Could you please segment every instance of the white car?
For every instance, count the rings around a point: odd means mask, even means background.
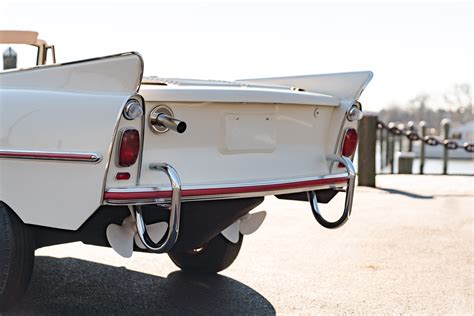
[[[134,251],[166,253],[179,268],[194,273],[215,273],[228,267],[238,255],[244,235],[253,233],[265,219],[265,212],[248,213],[270,195],[285,199],[309,201],[316,221],[329,229],[344,225],[351,213],[355,174],[351,160],[357,145],[357,123],[361,116],[361,107],[358,98],[372,77],[369,71],[348,73],[240,80],[236,82],[150,78],[142,78],[144,64],[139,54],[133,52],[61,64],[42,65],[55,48],[36,38],[38,33],[2,31],[0,35],[0,43],[38,46],[37,67],[0,71],[0,310],[7,308],[17,301],[27,287],[32,271],[35,249],[57,244],[79,241],[88,244],[111,247],[121,256],[130,257]],[[317,205],[328,202],[340,191],[345,191],[345,205],[340,218],[334,222],[324,220]],[[14,54],[10,49],[5,59]]]

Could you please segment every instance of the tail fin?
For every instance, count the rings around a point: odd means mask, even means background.
[[[357,100],[367,85],[373,77],[373,73],[369,71],[363,71],[359,72],[340,73],[311,75],[282,77],[249,79],[239,80],[239,81],[271,84],[298,88],[310,92],[325,94],[337,97],[342,100]]]
[[[56,91],[93,93],[94,92],[108,94],[129,94],[137,92],[141,82],[143,71],[143,61],[140,55],[132,52],[115,55],[84,60],[60,64],[55,64],[24,69],[18,69],[4,72],[0,72],[0,84],[2,88],[7,89],[44,90]]]

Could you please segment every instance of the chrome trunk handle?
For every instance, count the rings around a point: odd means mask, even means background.
[[[150,164],[149,168],[152,170],[164,172],[168,177],[171,183],[172,193],[170,209],[170,214],[168,230],[165,240],[160,243],[153,242],[147,231],[141,208],[141,206],[133,206],[135,214],[137,233],[141,241],[147,249],[157,253],[164,253],[169,251],[175,244],[178,238],[179,233],[181,200],[181,180],[176,170],[172,166],[165,163],[159,163],[157,164]]]
[[[318,204],[317,197],[314,191],[307,192],[309,201],[311,205],[313,215],[320,225],[326,228],[331,229],[339,228],[346,223],[350,216],[352,208],[353,198],[355,188],[355,184],[356,172],[351,160],[348,158],[343,156],[341,157],[334,155],[328,155],[326,159],[332,162],[338,162],[342,164],[346,169],[348,176],[348,181],[346,190],[346,194],[343,213],[340,218],[336,221],[332,222],[327,221],[322,215],[319,209]]]

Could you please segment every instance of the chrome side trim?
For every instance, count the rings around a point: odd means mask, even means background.
[[[99,163],[102,159],[102,155],[98,153],[82,152],[51,151],[43,151],[21,150],[0,150],[0,159],[25,159],[36,160],[59,161],[79,162],[92,163]]]
[[[164,172],[168,177],[170,181],[172,189],[172,193],[170,209],[170,216],[167,235],[165,239],[162,243],[156,243],[149,237],[143,217],[140,206],[134,206],[137,234],[147,249],[157,253],[164,253],[169,251],[175,244],[178,238],[179,233],[180,219],[181,195],[181,181],[177,172],[173,167],[165,163],[161,163],[159,164],[152,164],[148,167],[152,170]]]
[[[335,145],[334,146],[333,154],[336,155],[340,155],[341,145],[342,147],[343,136],[344,126],[345,128],[347,114],[349,110],[352,107],[349,107],[344,113],[344,114],[343,118],[339,127],[338,134]],[[329,171],[331,172],[333,171],[334,161],[331,161],[329,167]]]
[[[324,227],[329,229],[333,229],[338,228],[345,224],[349,218],[352,210],[353,198],[355,188],[355,184],[356,172],[351,160],[348,158],[343,156],[341,157],[334,155],[328,155],[327,158],[328,161],[334,161],[343,164],[347,171],[348,175],[348,179],[346,191],[346,196],[345,200],[343,213],[339,219],[334,222],[330,222],[323,218],[318,206],[317,196],[314,191],[308,192],[308,199],[310,202],[313,214],[318,223]]]
[[[143,113],[141,120],[141,128],[140,133],[141,131],[141,137],[140,142],[141,140],[140,146],[140,150],[138,160],[138,167],[137,172],[138,172],[136,181],[136,185],[139,185],[141,177],[142,169],[142,163],[144,146],[145,136],[146,115],[146,103],[144,98],[140,94],[136,94],[135,96],[136,98],[140,98],[142,107]]]
[[[139,59],[141,64],[141,70],[139,78],[138,83],[136,90],[137,95],[140,89],[143,78],[144,72],[144,62],[143,58],[140,53],[133,51],[134,52],[124,53],[121,55],[128,54],[132,54],[136,55]]]
[[[119,130],[120,120],[123,114],[123,111],[127,103],[130,99],[130,98],[123,103],[117,116],[115,126],[112,135],[111,141],[108,147],[107,154],[107,159],[106,164],[103,181],[102,188],[102,192],[105,192],[106,184],[112,158],[113,151],[116,146],[117,138]],[[101,204],[103,204],[103,193],[101,199]]]

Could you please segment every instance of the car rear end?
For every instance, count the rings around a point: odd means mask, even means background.
[[[132,119],[125,112],[119,123],[117,137],[113,146],[104,195],[104,203],[111,205],[171,205],[171,215],[176,223],[170,223],[169,236],[172,240],[166,249],[171,249],[179,236],[180,206],[190,202],[228,200],[259,198],[270,195],[292,199],[310,201],[317,220],[326,227],[334,228],[344,224],[350,214],[355,174],[351,161],[357,144],[357,122],[361,115],[361,107],[355,98],[343,98],[333,95],[273,84],[198,81],[156,78],[143,83],[139,94],[145,99],[136,98],[143,114]],[[344,210],[340,220],[335,222],[326,222],[317,208],[318,200],[327,202],[338,192],[345,189],[347,197]],[[229,213],[228,222],[220,223],[219,229],[231,224],[234,219]],[[178,210],[178,214],[173,214],[173,208]],[[156,246],[148,249],[156,250]]]
[[[298,192],[302,189],[336,186],[343,182],[345,167],[327,160],[328,155],[352,157],[357,141],[357,115],[349,119],[349,112],[354,109],[359,113],[360,106],[356,103],[346,106],[334,97],[309,93],[245,87],[219,89],[220,87],[185,86],[158,88],[154,85],[143,85],[140,92],[146,99],[143,110],[144,115],[134,120],[128,120],[124,116],[121,120],[108,175],[106,200],[112,196],[119,196],[132,199],[142,196],[142,202],[157,202],[170,197],[170,186],[166,175],[154,172],[149,166],[158,163],[167,163],[177,170],[181,178],[183,200],[197,200],[219,198],[230,198],[237,195],[268,195],[273,192],[278,193]],[[167,128],[163,130],[155,129],[151,117],[156,110],[165,111],[179,121],[185,122],[186,130],[181,133]],[[255,93],[268,93],[267,99],[259,101],[245,100],[244,94]],[[131,162],[121,162],[120,158],[127,154],[128,148],[135,148],[135,158]],[[283,94],[291,94],[286,103],[276,102]],[[193,94],[193,99],[183,101],[183,92]],[[227,94],[219,98],[214,95],[221,92]],[[130,146],[129,141],[136,142],[136,146]]]

